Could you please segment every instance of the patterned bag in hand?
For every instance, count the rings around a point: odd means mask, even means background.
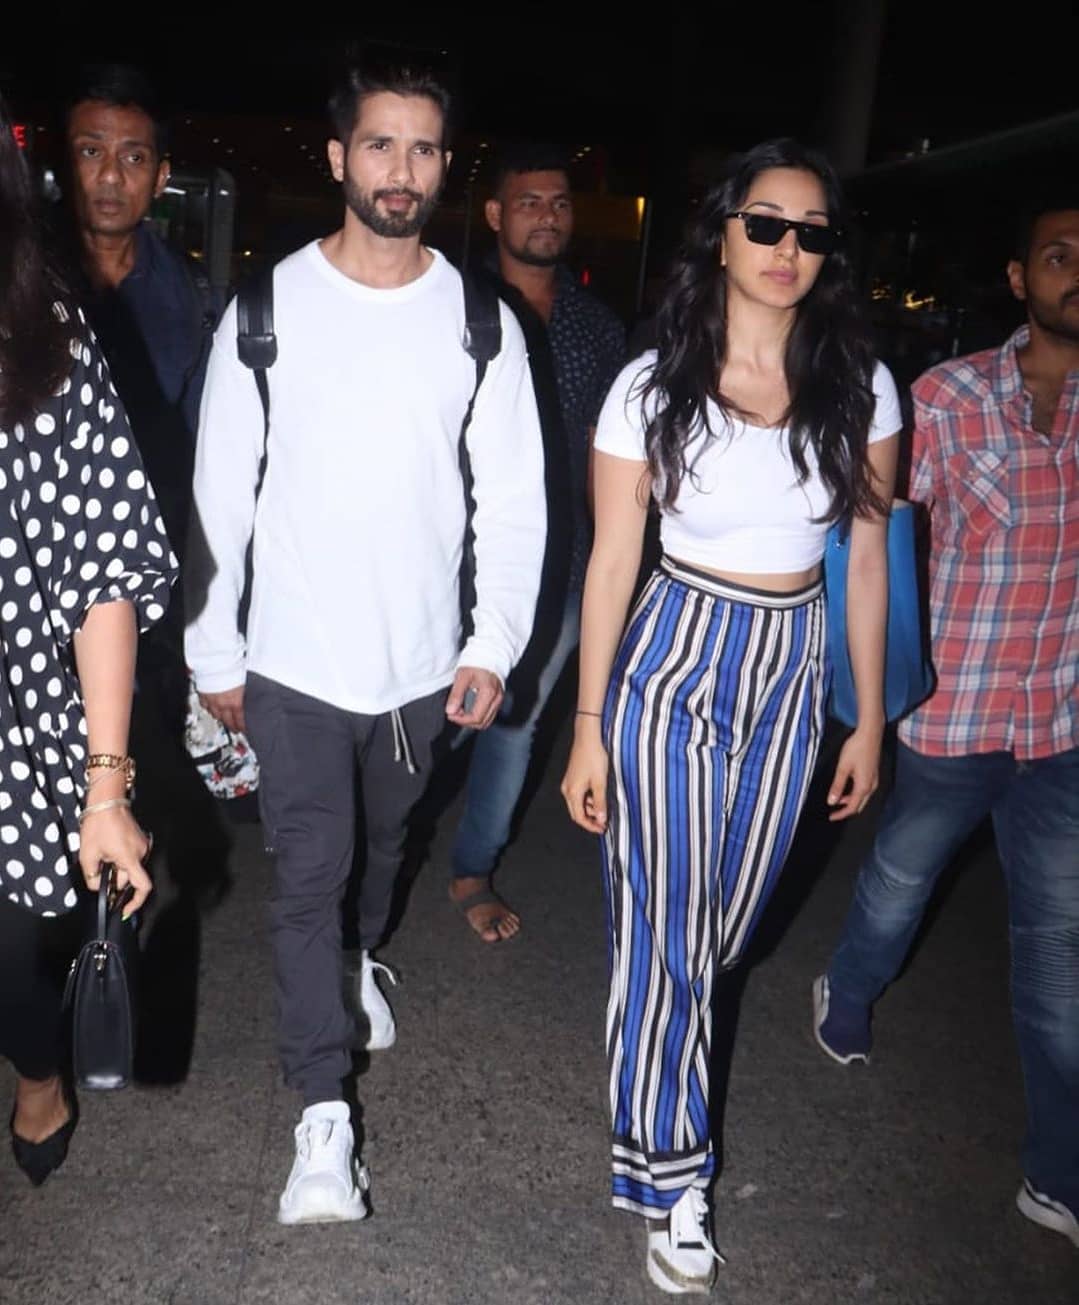
[[[207,790],[216,798],[227,800],[254,794],[259,784],[259,766],[255,752],[243,733],[232,732],[208,712],[200,701],[193,682],[189,680],[185,724],[185,749],[192,759]]]

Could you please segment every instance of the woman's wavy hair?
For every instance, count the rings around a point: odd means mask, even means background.
[[[71,329],[56,314],[55,305],[63,296],[44,249],[43,228],[30,172],[16,139],[6,105],[0,96],[0,426],[9,427],[27,417],[56,391],[73,364],[69,344]]]
[[[646,451],[662,507],[673,510],[684,475],[693,476],[693,466],[686,463],[686,444],[704,429],[709,440],[718,436],[708,421],[708,402],[714,402],[726,418],[750,416],[719,390],[719,379],[727,353],[727,282],[718,254],[728,216],[741,208],[756,177],[769,169],[790,168],[812,172],[824,186],[830,223],[845,231],[849,229],[839,180],[829,162],[790,138],[767,141],[731,160],[721,181],[709,191],[688,227],[684,243],[671,269],[657,313],[658,360],[641,392],[646,409],[655,413],[646,423]],[[866,463],[867,437],[874,409],[872,386],[873,360],[868,325],[850,254],[843,244],[825,259],[814,285],[801,301],[786,346],[785,367],[791,403],[786,418],[792,458],[800,483],[808,478],[807,446],[814,450],[822,480],[831,496],[826,520],[883,510]]]

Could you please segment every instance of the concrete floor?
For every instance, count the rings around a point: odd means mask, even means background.
[[[356,1305],[582,1305],[663,1300],[644,1278],[642,1225],[607,1205],[605,1068],[602,1041],[606,952],[596,846],[566,819],[557,791],[564,736],[505,862],[499,885],[526,923],[518,941],[489,948],[472,937],[445,899],[446,858],[456,806],[440,818],[401,926],[382,954],[403,978],[394,995],[399,1043],[361,1067],[365,1159],[373,1172],[373,1216],[362,1224],[286,1229],[274,1223],[275,1204],[290,1164],[297,1102],[280,1084],[274,1055],[270,964],[263,920],[271,873],[256,825],[234,829],[231,850],[188,814],[158,835],[170,858],[145,935],[152,1026],[140,1059],[144,1085],[113,1095],[82,1095],[82,1119],[65,1167],[35,1192],[6,1155],[0,1159],[0,1303],[14,1305],[97,1301],[183,1305]],[[879,1005],[873,1066],[845,1071],[821,1056],[810,1037],[809,990],[845,913],[859,851],[872,831],[872,812],[831,846],[820,823],[808,821],[743,983],[723,993],[717,1030],[719,1052],[736,1026],[724,1126],[724,1168],[717,1195],[717,1239],[728,1258],[714,1298],[735,1305],[1062,1305],[1079,1302],[1079,1254],[1063,1239],[1032,1226],[1013,1209],[1023,1117],[1019,1075],[1008,1017],[1004,901],[991,845],[975,845],[945,896],[906,976]],[[11,1073],[3,1066],[0,1096],[10,1096]]]

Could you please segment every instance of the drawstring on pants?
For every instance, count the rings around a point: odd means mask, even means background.
[[[418,774],[419,768],[416,763],[402,713],[399,709],[393,709],[390,714],[393,731],[394,745],[394,762],[404,761],[410,774]]]

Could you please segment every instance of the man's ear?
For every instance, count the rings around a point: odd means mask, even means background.
[[[1006,270],[1007,278],[1012,292],[1016,300],[1026,301],[1025,269],[1023,263],[1016,259],[1008,261]]]
[[[341,141],[331,138],[327,143],[327,157],[329,162],[331,173],[335,181],[342,182],[344,178],[344,160],[345,154],[344,147]]]
[[[502,204],[500,200],[491,198],[486,201],[484,207],[484,214],[489,227],[493,232],[497,233],[501,230],[502,220]]]
[[[163,192],[169,181],[171,174],[171,164],[167,156],[158,163],[157,173],[154,188],[154,198],[159,197]]]

